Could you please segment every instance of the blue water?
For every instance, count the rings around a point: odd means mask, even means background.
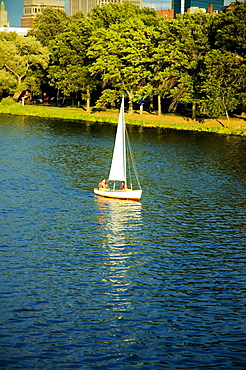
[[[129,134],[143,189],[142,203],[110,200],[94,196],[93,189],[102,177],[107,177],[114,143],[115,127],[110,125],[4,116],[0,117],[1,244],[0,249],[0,369],[152,369],[246,369],[246,237],[246,138],[241,137],[151,129],[129,128]]]

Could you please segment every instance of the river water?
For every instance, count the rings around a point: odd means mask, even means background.
[[[108,200],[94,196],[93,189],[101,178],[108,175],[114,142],[115,126],[24,117],[2,116],[0,118],[1,239],[0,254],[0,369],[7,369],[169,369],[246,369],[246,237],[246,139],[242,137],[131,127],[129,133],[143,189],[142,203],[127,201]]]

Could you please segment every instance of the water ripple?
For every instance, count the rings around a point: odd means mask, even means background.
[[[133,127],[129,130],[144,190],[142,203],[109,200],[93,196],[92,190],[100,177],[107,175],[111,157],[115,127],[73,122],[0,116],[1,146],[1,177],[0,315],[0,368],[7,369],[129,369],[137,367],[141,369],[245,369],[245,310],[246,302],[245,203],[246,147],[244,138],[238,138],[160,130],[139,130]]]

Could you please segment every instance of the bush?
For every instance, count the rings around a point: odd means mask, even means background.
[[[3,98],[1,101],[1,105],[8,106],[19,104],[17,103],[12,99],[14,98],[8,97],[7,98]]]

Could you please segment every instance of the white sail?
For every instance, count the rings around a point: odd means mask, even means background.
[[[125,133],[124,110],[124,96],[122,99],[119,117],[118,122],[115,144],[113,155],[111,167],[109,175],[109,180],[114,181],[125,181],[126,183],[126,156],[125,137]]]

